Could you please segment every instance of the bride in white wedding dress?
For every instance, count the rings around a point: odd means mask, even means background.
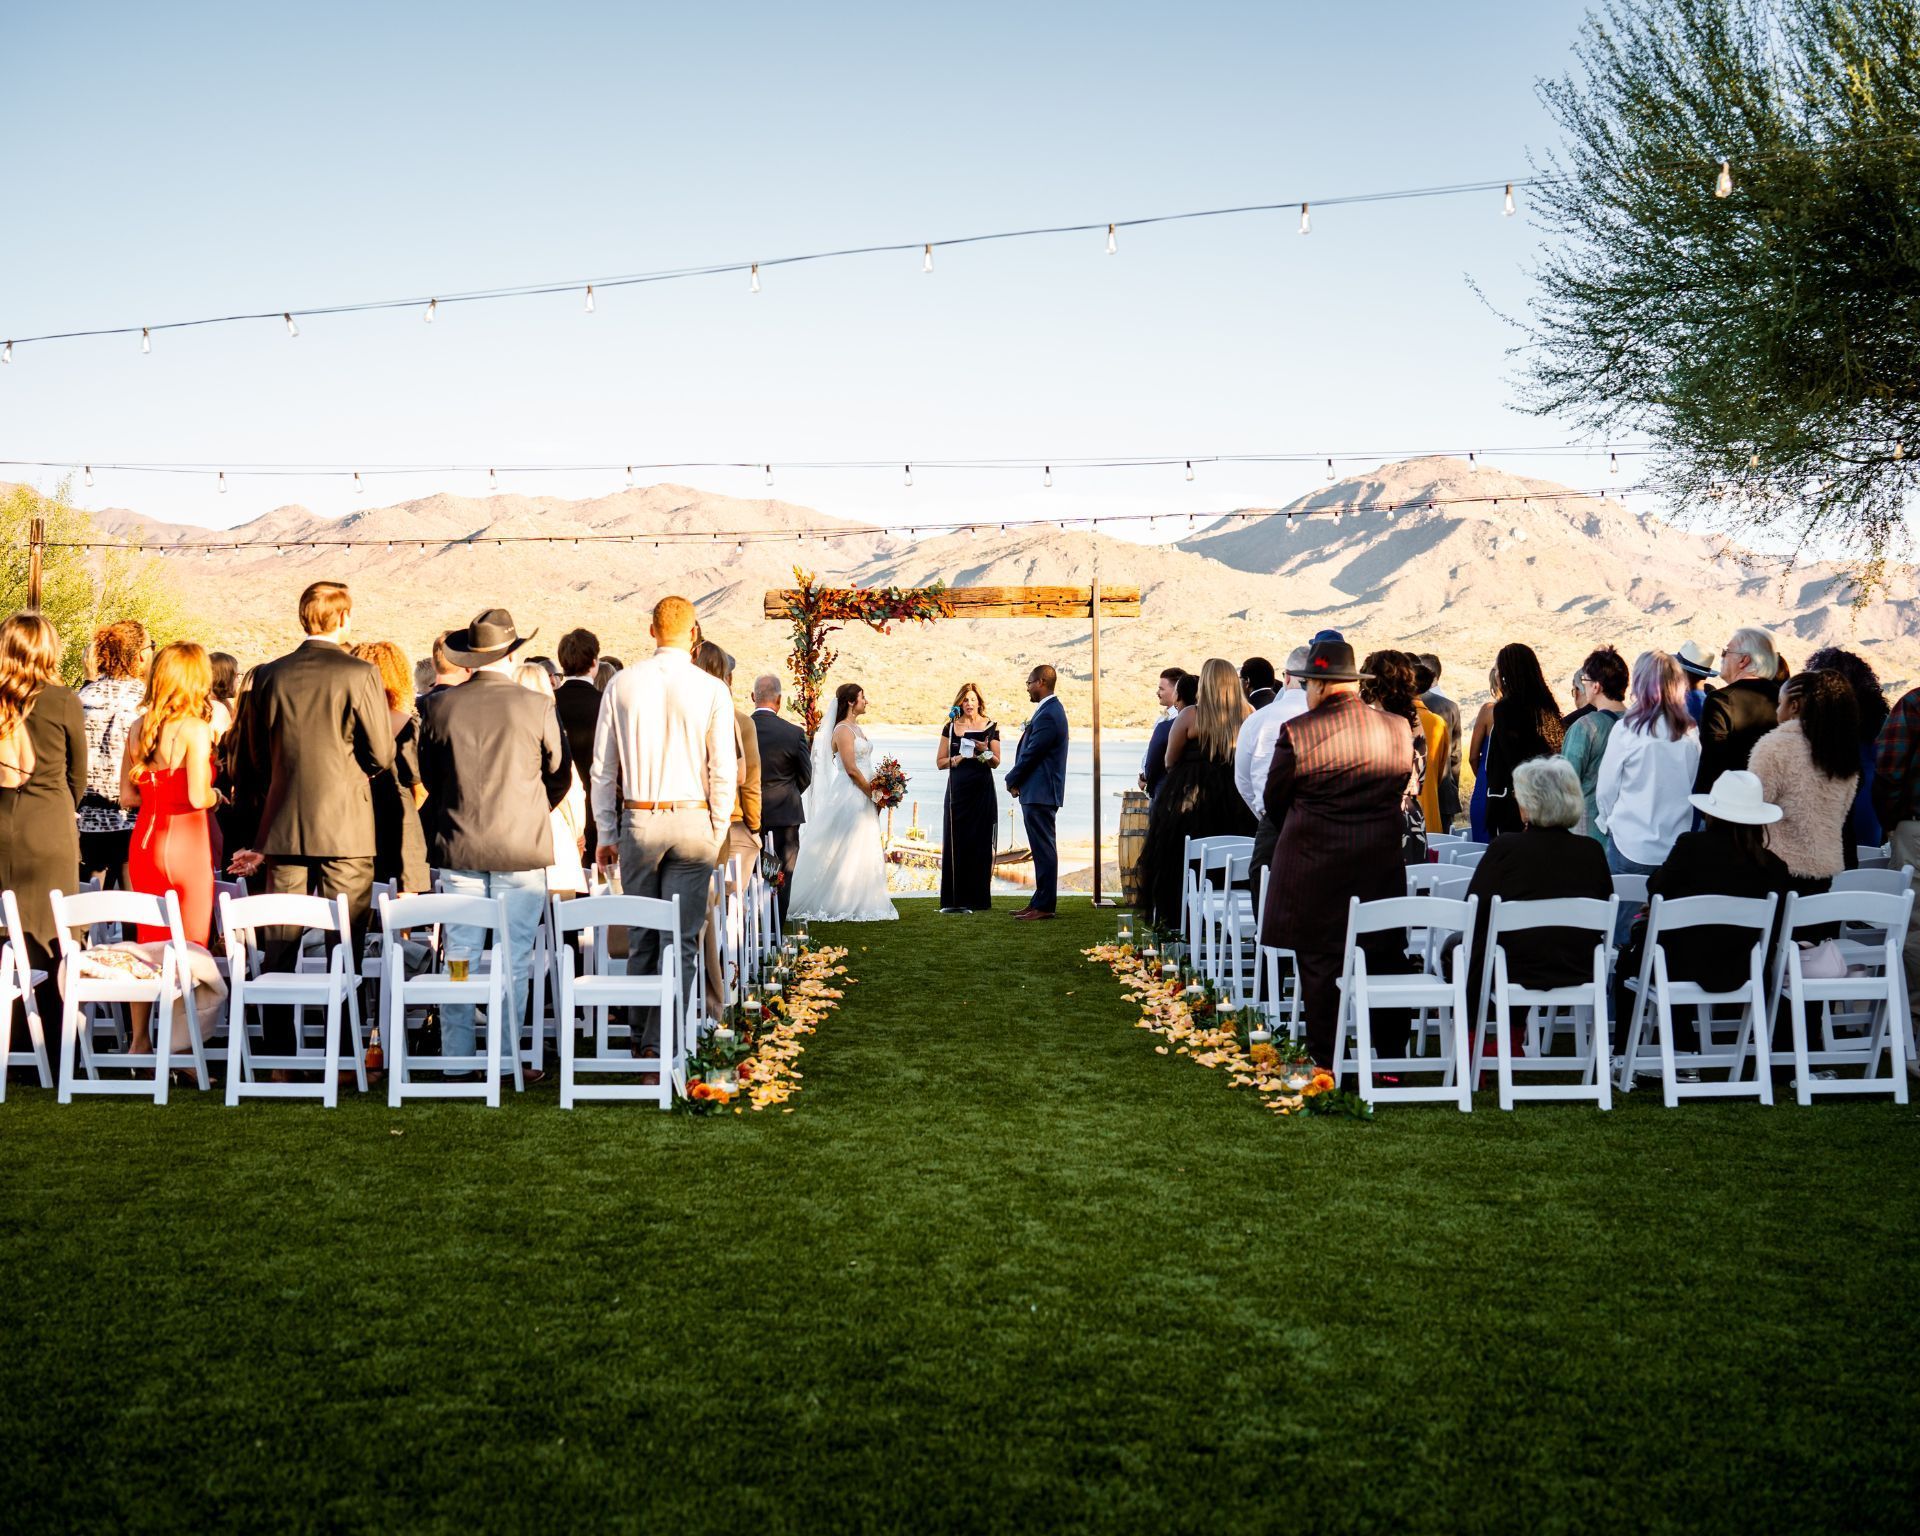
[[[846,683],[835,689],[832,705],[817,734],[813,752],[813,777],[805,798],[805,814],[790,900],[790,916],[814,921],[893,921],[898,915],[889,896],[879,812],[870,795],[874,748],[857,722],[868,706],[859,684]]]

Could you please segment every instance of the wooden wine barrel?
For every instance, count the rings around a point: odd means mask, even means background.
[[[1122,898],[1127,904],[1137,906],[1142,898],[1140,863],[1147,835],[1150,801],[1145,791],[1129,790],[1123,793],[1118,842],[1118,863]]]

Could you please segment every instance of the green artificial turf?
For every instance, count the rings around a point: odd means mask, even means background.
[[[9,1529],[1036,1529],[1233,1530],[1910,1529],[1920,1480],[1916,1111],[1882,1102],[1660,1106],[1641,1092],[1610,1113],[1559,1106],[1384,1109],[1374,1123],[1280,1120],[1191,1062],[1155,1055],[1108,974],[1079,958],[1112,919],[1073,902],[1053,925],[946,916],[912,901],[898,925],[833,929],[859,982],[811,1043],[794,1112],[699,1120],[621,1104],[560,1111],[550,1083],[492,1113],[477,1104],[220,1105],[209,1097],[75,1104],[16,1085],[0,1113],[0,1514]]]

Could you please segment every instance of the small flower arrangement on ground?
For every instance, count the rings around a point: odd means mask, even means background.
[[[1136,1026],[1167,1042],[1154,1047],[1158,1055],[1182,1055],[1210,1070],[1226,1069],[1229,1087],[1255,1089],[1275,1114],[1285,1117],[1316,1115],[1372,1119],[1371,1106],[1351,1092],[1338,1089],[1332,1072],[1316,1065],[1302,1044],[1268,1032],[1258,1014],[1246,1009],[1246,1025],[1204,985],[1179,974],[1165,975],[1157,946],[1147,958],[1131,943],[1101,944],[1083,952],[1090,961],[1108,966],[1142,1012]]]
[[[909,781],[897,758],[888,755],[879,760],[872,777],[871,799],[882,811],[895,808],[903,802]]]
[[[676,1109],[698,1116],[731,1109],[734,1114],[777,1107],[791,1114],[790,1099],[799,1092],[805,1075],[795,1065],[805,1050],[804,1042],[845,995],[833,982],[847,976],[843,948],[814,948],[804,944],[774,972],[774,985],[730,1008],[722,1021],[705,1033],[687,1061],[687,1095],[675,1102]]]

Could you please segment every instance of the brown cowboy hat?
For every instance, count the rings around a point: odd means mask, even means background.
[[[509,611],[494,607],[479,614],[464,629],[449,631],[444,640],[445,650],[453,661],[469,670],[487,666],[501,660],[537,636],[537,631],[520,638]]]

